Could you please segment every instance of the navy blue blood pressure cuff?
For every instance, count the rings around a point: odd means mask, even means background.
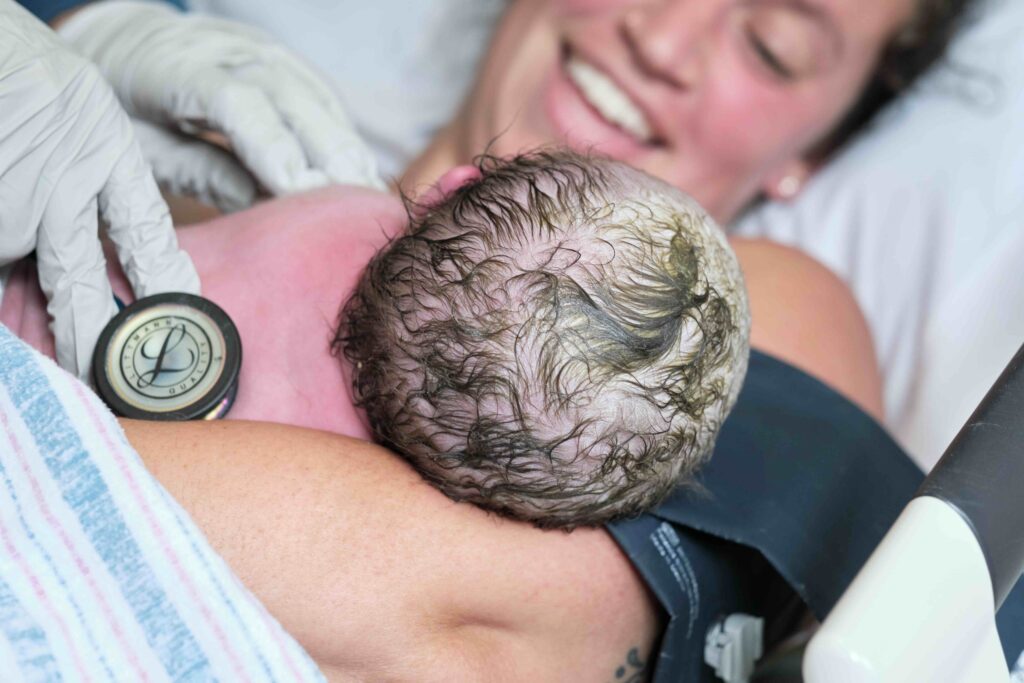
[[[20,4],[39,19],[48,23],[62,13],[73,8],[88,3],[82,0],[18,0]],[[166,4],[170,4],[184,11],[185,7],[184,0],[163,0]]]
[[[700,473],[701,488],[680,489],[652,513],[607,527],[669,616],[655,663],[655,683],[674,681],[718,682],[703,660],[706,632],[720,618],[739,611],[765,618],[765,640],[768,647],[790,633],[807,608],[819,621],[827,615],[924,480],[921,472],[876,422],[848,401],[805,373],[763,354],[754,351],[743,390],[719,436],[713,457]],[[1009,665],[1014,663],[1024,647],[1024,588],[1018,583],[999,612],[997,622]]]

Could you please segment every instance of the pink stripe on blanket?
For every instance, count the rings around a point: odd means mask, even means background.
[[[93,680],[89,675],[74,640],[66,623],[56,608],[47,598],[46,592],[42,588],[37,575],[33,573],[30,566],[13,544],[6,528],[0,524],[0,538],[9,557],[13,559],[21,571],[28,579],[30,583],[38,601],[50,615],[52,619],[57,625],[67,643],[69,649],[80,680],[87,681]]]
[[[81,680],[92,680],[88,673],[68,626],[41,586],[38,575],[33,571],[30,565],[14,546],[6,527],[0,523],[0,536],[7,552],[30,582],[37,599],[56,623],[68,645],[76,669]],[[23,469],[27,472],[35,495],[40,500],[38,483],[27,468],[23,450],[12,429],[6,411],[0,411],[0,423],[8,437],[14,452],[18,457]],[[53,526],[55,521],[47,508],[42,511],[48,523]]]
[[[86,391],[81,383],[74,381],[71,385],[81,405],[85,407],[93,427],[100,436],[108,452],[112,454],[119,471],[147,521],[152,532],[165,556],[169,561],[182,585],[186,587],[194,604],[198,605],[200,612],[213,632],[220,646],[227,655],[236,674],[236,680],[250,680],[239,657],[222,629],[218,620],[208,608],[206,600],[181,564],[179,556],[172,548],[167,538],[163,527],[155,518],[152,507],[142,492],[138,481],[133,474],[126,455],[125,448],[121,440],[112,438],[105,421],[109,416],[99,414],[95,409],[94,401],[95,397]]]
[[[74,388],[77,396],[85,406],[97,429],[103,437],[106,444],[115,455],[120,468],[138,497],[142,495],[127,463],[123,442],[119,439],[112,439],[103,422],[102,416],[95,412],[91,399],[96,398],[82,389],[82,385],[75,383]],[[278,648],[286,665],[294,680],[302,680],[301,669],[290,654],[293,643],[285,639],[281,625],[267,613],[266,609],[259,605],[257,611]]]

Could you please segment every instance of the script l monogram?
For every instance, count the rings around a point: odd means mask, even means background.
[[[164,373],[173,373],[187,371],[195,364],[196,355],[193,349],[187,349],[189,359],[183,367],[164,367],[167,356],[177,348],[184,340],[187,335],[183,323],[169,329],[164,337],[159,349],[155,354],[151,354],[151,345],[156,335],[146,340],[140,350],[140,355],[147,360],[156,360],[153,368],[140,374],[137,384],[140,389],[146,388],[154,384],[160,375]]]

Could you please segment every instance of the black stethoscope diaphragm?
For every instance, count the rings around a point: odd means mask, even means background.
[[[101,334],[93,356],[93,377],[98,394],[117,415],[134,419],[167,420],[218,419],[228,413],[237,392],[242,356],[241,342],[237,329],[223,309],[207,299],[187,293],[165,293],[142,298],[125,307],[110,321]]]

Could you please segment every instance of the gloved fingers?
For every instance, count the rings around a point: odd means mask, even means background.
[[[77,115],[60,132],[51,134],[51,141],[57,142],[47,161],[60,161],[44,165],[36,182],[38,187],[47,188],[36,232],[37,268],[41,287],[48,301],[47,309],[52,321],[58,363],[84,380],[88,378],[92,352],[102,328],[116,312],[98,233],[98,196],[127,140],[131,141],[131,128],[127,117],[117,104],[112,92],[102,79],[87,70],[63,88],[62,95]]]
[[[196,197],[201,202],[215,206],[223,212],[234,212],[251,206],[257,195],[256,182],[231,153],[214,145],[141,119],[133,119],[135,133],[144,158],[151,164],[154,175],[159,185],[172,193]]]
[[[236,156],[263,188],[273,194],[293,193],[340,181],[379,185],[369,152],[363,152],[340,103],[324,79],[266,34],[237,23],[172,12],[165,7],[141,2],[109,2],[90,5],[61,26],[61,35],[101,67],[130,113],[190,133],[211,129],[226,135]],[[175,164],[174,160],[158,163],[157,157],[150,156],[162,181],[177,176],[194,183],[196,177],[182,171],[165,173],[159,166]],[[245,74],[265,74],[249,79]],[[286,97],[275,95],[284,89]],[[237,180],[238,173],[227,173]],[[237,182],[225,181],[233,188]]]
[[[206,113],[206,119],[211,128],[227,136],[236,155],[262,186],[275,195],[297,193],[330,184],[329,177],[322,171],[311,167],[302,145],[263,90],[253,85],[239,81],[228,73],[218,70],[208,74],[195,85],[195,96],[203,101],[199,105]]]
[[[385,185],[379,175],[374,155],[358,134],[349,118],[333,93],[323,93],[309,86],[301,79],[286,71],[260,65],[256,67],[239,69],[239,76],[268,94],[283,119],[299,141],[310,166],[323,172],[331,182],[366,186],[384,190]]]
[[[138,145],[132,140],[115,163],[105,184],[99,194],[99,210],[108,225],[108,234],[116,249],[120,263],[137,297],[172,291],[199,294],[199,278],[189,255],[179,248],[168,208]],[[131,137],[131,125],[125,116],[124,125],[128,127],[127,138]]]
[[[58,364],[84,381],[89,381],[93,351],[104,326],[117,313],[100,243],[97,237],[97,200],[93,198],[83,203],[75,201],[77,197],[58,186],[43,216],[37,243],[36,256],[40,285],[48,301],[47,311],[50,317]]]

